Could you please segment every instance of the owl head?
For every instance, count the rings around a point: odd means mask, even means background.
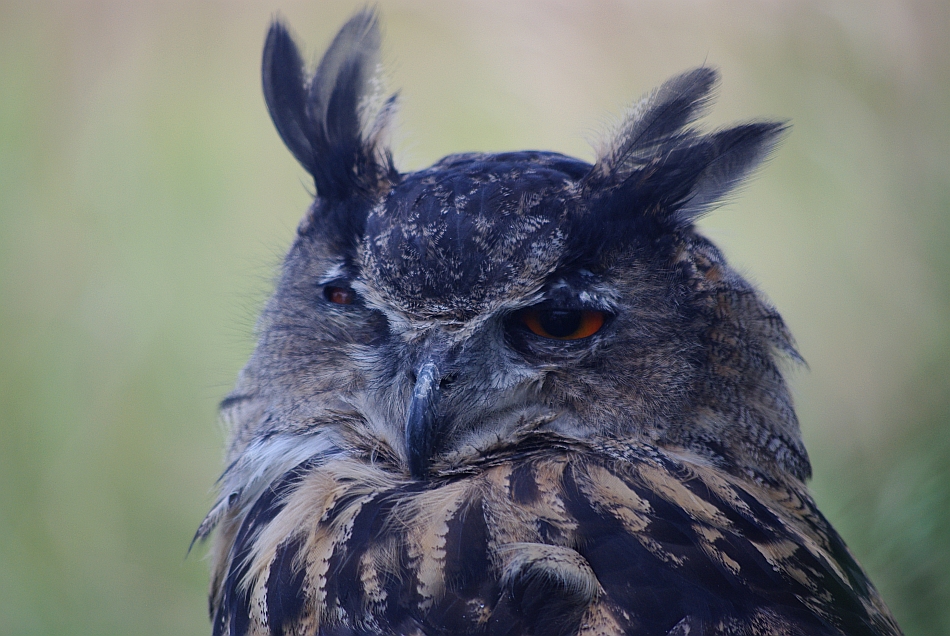
[[[694,222],[721,202],[765,158],[786,129],[783,123],[756,121],[706,133],[694,125],[710,102],[719,75],[705,66],[673,78],[636,103],[590,163],[556,153],[536,151],[452,155],[419,172],[400,173],[384,140],[396,99],[373,100],[379,38],[376,15],[364,10],[343,27],[311,75],[286,28],[276,21],[266,38],[262,81],[268,108],[282,140],[315,181],[316,197],[301,223],[261,322],[259,345],[222,411],[235,425],[231,455],[247,475],[282,470],[315,453],[357,455],[420,483],[490,462],[494,452],[523,445],[636,439],[765,483],[806,478],[810,470],[780,363],[798,356],[781,317],[696,229]]]

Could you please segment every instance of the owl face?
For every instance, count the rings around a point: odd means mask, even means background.
[[[390,99],[373,119],[360,109],[379,39],[374,17],[363,13],[345,26],[310,79],[288,33],[276,24],[265,47],[264,88],[273,120],[289,148],[314,177],[318,196],[299,229],[277,289],[262,318],[260,344],[235,393],[254,397],[236,400],[234,455],[254,440],[284,432],[313,434],[333,445],[359,448],[412,479],[423,480],[474,462],[494,449],[543,431],[580,439],[595,437],[633,438],[674,446],[758,479],[803,478],[809,471],[791,404],[775,359],[776,351],[795,353],[780,317],[693,228],[693,220],[710,209],[759,163],[785,128],[782,124],[753,122],[704,136],[691,125],[705,108],[718,74],[702,67],[669,81],[640,102],[591,164],[551,152],[454,155],[416,173],[399,173],[381,139],[394,105]]]
[[[430,464],[453,466],[465,456],[480,456],[489,447],[531,430],[568,430],[579,437],[604,431],[604,420],[616,431],[671,413],[686,396],[695,365],[696,333],[677,309],[680,300],[672,267],[658,273],[651,265],[649,245],[584,259],[572,243],[572,225],[593,214],[578,193],[590,165],[553,154],[526,153],[495,156],[469,156],[446,159],[428,170],[409,175],[368,205],[366,225],[350,251],[333,255],[317,266],[318,271],[289,275],[292,281],[314,277],[325,284],[308,297],[289,293],[287,298],[314,304],[334,325],[334,362],[315,356],[309,366],[340,365],[353,370],[353,402],[360,418],[375,422],[377,435],[406,461],[414,478],[425,478]],[[303,243],[332,250],[317,228],[300,239],[301,266],[310,269]],[[344,334],[362,334],[355,342]]]

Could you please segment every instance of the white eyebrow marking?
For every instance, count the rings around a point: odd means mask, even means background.
[[[324,285],[339,279],[345,277],[344,263],[337,263],[330,268],[325,274],[318,279],[319,285]]]

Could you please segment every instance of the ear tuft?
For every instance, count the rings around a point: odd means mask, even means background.
[[[382,130],[392,117],[394,97],[385,104],[372,123],[364,122],[364,106],[371,96],[370,85],[377,68],[381,38],[376,14],[369,9],[356,14],[341,28],[320,62],[314,75],[308,79],[301,55],[287,28],[278,19],[272,24],[265,43],[262,67],[263,86],[266,104],[280,136],[296,158],[313,177],[319,197],[340,200],[377,189],[381,181],[396,175],[389,150],[381,146]],[[372,133],[364,137],[364,130]]]
[[[700,67],[684,73],[667,81],[661,86],[642,98],[627,114],[621,125],[608,144],[599,152],[593,173],[614,179],[620,178],[650,161],[661,148],[672,143],[689,132],[686,128],[705,113],[713,98],[713,92],[719,80],[719,72],[709,67]]]
[[[636,105],[583,181],[584,188],[591,200],[598,204],[588,212],[601,217],[595,225],[607,228],[617,236],[624,236],[623,227],[636,227],[638,232],[660,233],[684,228],[716,206],[764,160],[789,126],[781,122],[756,122],[743,124],[706,135],[691,126],[709,107],[719,74],[713,69],[700,67],[669,80]]]
[[[696,177],[688,195],[674,208],[673,217],[677,225],[682,226],[690,223],[713,209],[751,174],[768,156],[789,128],[788,122],[754,122],[740,125],[702,137],[701,142],[686,151],[697,154],[694,170]]]

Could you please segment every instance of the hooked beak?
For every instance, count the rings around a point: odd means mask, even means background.
[[[441,383],[443,377],[435,361],[430,358],[419,368],[409,407],[405,428],[405,439],[410,473],[413,479],[422,480],[427,479],[429,461],[435,449],[436,442],[441,432],[439,419],[437,411],[441,395]]]

